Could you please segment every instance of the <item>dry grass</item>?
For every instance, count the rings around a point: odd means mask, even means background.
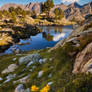
[[[12,37],[7,34],[2,34],[4,35],[0,36],[0,46],[7,45],[12,42]]]

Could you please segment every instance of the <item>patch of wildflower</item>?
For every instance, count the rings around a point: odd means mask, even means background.
[[[50,90],[50,86],[47,84],[45,87],[40,90],[39,89],[36,85],[34,85],[31,87],[31,91],[34,92],[49,92]]]
[[[34,84],[31,88],[31,90],[32,92],[36,92],[40,89],[36,86]]]
[[[45,87],[40,90],[40,92],[48,92],[50,90],[50,86],[47,84]]]

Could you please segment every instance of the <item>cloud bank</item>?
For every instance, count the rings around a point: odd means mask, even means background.
[[[63,3],[67,2],[68,3],[78,2],[80,0],[62,0]]]

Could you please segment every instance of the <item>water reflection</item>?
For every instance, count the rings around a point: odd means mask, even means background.
[[[45,26],[40,28],[42,28],[42,33],[40,33],[34,36],[30,36],[30,38],[28,39],[20,39],[20,42],[12,46],[7,50],[6,49],[5,53],[11,53],[18,48],[18,50],[25,51],[27,51],[35,49],[37,50],[38,49],[43,49],[49,47],[53,47],[58,41],[68,37],[69,35],[72,31],[72,27],[70,26],[59,27],[55,27],[49,26],[50,27]]]
[[[62,27],[58,28],[58,27],[51,28],[53,27],[48,27],[44,30],[43,30],[42,34],[43,38],[44,38],[49,41],[58,41],[60,38],[65,36],[65,34],[61,34],[62,33]],[[51,29],[54,30],[54,34],[57,34],[55,36],[51,34],[51,32],[52,34]],[[59,34],[57,33],[61,33]]]
[[[56,34],[53,38],[53,41],[57,41],[60,40],[60,39],[65,37],[65,33],[61,33],[57,35]]]
[[[42,34],[43,38],[44,38],[49,41],[52,41],[53,39],[53,37],[50,33],[46,34],[46,32],[43,32]]]

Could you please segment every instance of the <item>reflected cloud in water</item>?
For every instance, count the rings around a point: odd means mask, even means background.
[[[66,33],[63,33],[56,35],[53,37],[53,41],[58,41],[62,38],[65,38]]]

